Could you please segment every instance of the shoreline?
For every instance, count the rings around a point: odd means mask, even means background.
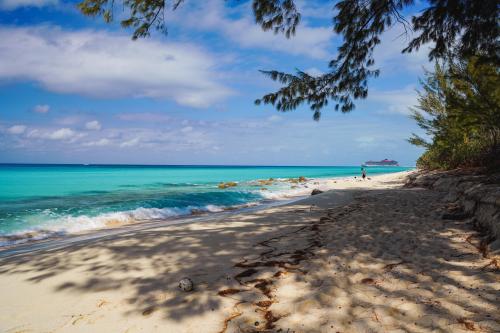
[[[492,332],[500,329],[498,272],[472,243],[477,234],[465,220],[444,220],[437,214],[443,206],[442,193],[422,188],[404,188],[404,175],[385,175],[371,182],[351,182],[340,189],[313,196],[284,205],[235,214],[208,221],[150,227],[56,249],[41,249],[36,252],[0,258],[0,292],[4,300],[0,303],[0,331],[11,332],[29,331],[40,332],[199,332],[230,333],[243,331],[350,332],[374,331],[451,332],[466,332],[471,329]],[[178,284],[186,276],[194,282],[194,292],[180,291]]]
[[[214,220],[228,215],[244,213],[288,204],[307,198],[312,190],[316,188],[325,191],[335,190],[334,184],[355,181],[355,176],[347,177],[310,178],[296,190],[288,189],[289,194],[276,198],[263,199],[258,202],[251,202],[244,204],[237,208],[231,207],[225,207],[220,211],[212,212],[208,211],[196,212],[189,214],[149,220],[139,220],[131,222],[122,222],[115,220],[110,220],[105,226],[74,232],[54,232],[41,229],[5,236],[0,236],[0,258],[20,253],[26,253],[38,249],[45,249],[57,246],[67,246],[77,242],[96,239],[134,230],[140,230],[146,228],[152,228],[163,225],[193,223]],[[408,170],[390,173],[377,174],[368,178],[375,180],[379,177],[390,175],[407,175],[415,170]],[[288,179],[284,178],[276,181],[283,183],[288,182]],[[356,181],[361,181],[358,176]],[[259,182],[258,179],[252,182]],[[346,185],[340,185],[341,188]]]
[[[43,250],[61,249],[76,244],[97,241],[101,239],[108,239],[126,233],[170,226],[194,223],[203,223],[226,218],[235,215],[253,212],[282,205],[286,205],[305,198],[298,198],[287,200],[279,200],[269,203],[246,207],[238,209],[219,212],[206,213],[202,215],[194,214],[162,219],[143,221],[111,227],[84,231],[78,233],[66,234],[59,237],[55,236],[29,242],[31,241],[18,244],[0,246],[0,258],[6,258],[12,256],[25,254]]]

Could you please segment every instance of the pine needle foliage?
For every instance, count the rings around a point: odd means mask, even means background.
[[[451,169],[461,167],[481,167],[496,168],[500,167],[500,71],[497,65],[474,55],[466,60],[453,61],[446,64],[436,65],[433,72],[426,72],[425,78],[422,82],[422,89],[419,93],[418,106],[412,110],[412,117],[425,132],[430,141],[415,134],[408,141],[415,145],[425,147],[427,151],[417,160],[417,166],[426,169]]]
[[[424,45],[430,45],[429,59],[441,59],[452,53],[464,57],[471,56],[481,51],[484,58],[499,63],[500,9],[499,0],[427,0],[427,7],[407,21],[403,13],[404,9],[414,4],[418,0],[331,0],[332,7],[333,31],[344,39],[336,55],[329,63],[329,71],[323,75],[313,76],[298,70],[294,74],[271,70],[262,72],[273,80],[280,82],[283,86],[278,91],[267,94],[254,102],[274,105],[279,111],[290,111],[305,103],[308,104],[314,115],[314,119],[319,120],[322,110],[333,101],[333,109],[348,112],[354,109],[356,100],[366,98],[368,94],[368,79],[379,76],[379,70],[374,68],[375,62],[373,54],[383,32],[397,24],[402,25],[405,31],[413,31],[415,36],[402,51],[406,53],[414,52]],[[165,11],[177,9],[180,5],[189,0],[117,0],[127,17],[120,21],[123,28],[133,28],[132,39],[149,36],[152,29],[156,29],[166,32]],[[294,0],[251,0],[255,20],[264,30],[284,34],[288,39],[294,35],[301,20],[301,15],[297,8]],[[82,13],[89,16],[102,16],[107,23],[114,19],[115,0],[83,0],[78,6]],[[245,0],[225,0],[236,2]]]

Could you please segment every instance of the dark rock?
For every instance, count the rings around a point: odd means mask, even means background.
[[[443,213],[441,217],[444,220],[463,220],[469,217],[469,214],[468,214],[464,212],[446,212],[448,213]]]
[[[324,192],[318,189],[313,189],[313,192],[312,190],[311,195],[315,195],[323,193]]]

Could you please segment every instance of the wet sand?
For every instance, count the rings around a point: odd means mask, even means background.
[[[30,253],[0,259],[0,331],[11,332],[298,332],[452,332],[471,331],[500,332],[500,276],[497,269],[474,245],[475,232],[467,221],[442,220],[437,212],[443,205],[439,193],[417,188],[401,188],[404,173],[374,177],[369,181],[347,180],[335,183],[335,190],[282,206],[232,215],[209,221],[132,230],[104,238],[98,238],[55,249],[43,249]],[[178,288],[178,281],[186,275],[194,281],[195,291],[185,293]]]

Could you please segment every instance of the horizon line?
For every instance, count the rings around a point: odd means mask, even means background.
[[[54,166],[134,166],[157,167],[170,167],[174,166],[181,167],[355,167],[362,166],[363,162],[358,165],[344,165],[346,164],[338,165],[269,165],[247,164],[140,164],[118,163],[109,163],[111,164],[103,163],[35,163],[27,162],[29,163],[21,162],[0,162],[0,165],[13,165]],[[416,166],[399,165],[395,166],[384,166],[387,167],[404,167],[415,168]],[[378,166],[371,166],[374,167],[380,167]]]

